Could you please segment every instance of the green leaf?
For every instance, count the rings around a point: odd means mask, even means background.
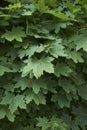
[[[43,0],[39,0],[36,2],[33,0],[32,1],[32,2],[35,6],[41,13],[45,12],[48,8],[49,7],[45,5],[45,1]]]
[[[7,94],[3,97],[1,102],[0,103],[0,104],[5,105],[7,105],[11,103],[12,101],[13,95],[10,93],[5,93]]]
[[[41,92],[40,94],[39,92],[38,97],[40,104],[44,104],[45,106],[46,102],[46,98]]]
[[[44,81],[39,79],[40,80],[32,80],[31,85],[32,88],[35,94],[38,94],[42,88],[45,89],[47,89],[47,87]]]
[[[49,123],[47,118],[45,117],[42,118],[41,117],[37,118],[38,121],[37,126],[41,127],[42,129],[43,130],[47,130],[49,127]]]
[[[50,54],[56,58],[58,58],[58,56],[64,57],[68,56],[65,54],[64,47],[59,43],[61,43],[61,39],[56,40],[55,42],[51,43],[50,48],[49,46],[50,49],[49,50]]]
[[[58,118],[54,116],[54,117],[51,118],[50,125],[51,129],[53,129],[66,130],[67,129],[67,125],[66,124],[63,120]]]
[[[76,93],[77,90],[74,84],[72,84],[74,83],[69,80],[65,79],[60,79],[59,81],[59,85],[64,89],[66,93],[70,93],[71,92]]]
[[[72,71],[69,66],[64,63],[58,63],[55,67],[55,74],[58,78],[60,75],[66,76],[70,76],[69,75]]]
[[[34,52],[38,53],[42,52],[44,50],[44,46],[40,45],[41,46],[35,45],[31,46],[27,49],[25,50],[20,50],[19,53],[19,57],[22,58],[25,56],[31,57],[36,53]]]
[[[72,129],[73,130],[80,130],[78,124],[74,121],[76,120],[72,120],[70,115],[66,114],[64,114],[63,119],[65,122],[66,124],[67,122],[68,128],[70,130]]]
[[[10,5],[6,8],[10,10],[15,9],[13,10],[20,9],[22,7],[21,3],[15,3],[13,4],[8,4]]]
[[[15,40],[19,42],[22,42],[24,40],[22,38],[26,36],[25,32],[24,32],[22,27],[13,27],[11,31],[8,31],[7,29],[6,34],[5,32],[2,36],[2,38],[4,38],[9,41],[11,42],[11,41]]]
[[[16,115],[12,114],[8,109],[6,115],[9,120],[9,121],[14,122],[15,120],[15,116]]]
[[[3,119],[4,118],[6,114],[6,110],[4,108],[0,108],[0,119]]]
[[[74,51],[68,51],[68,55],[67,58],[71,58],[75,63],[82,62],[80,63],[84,62],[84,58],[83,60],[82,55],[80,52]]]
[[[57,129],[62,130],[66,130],[67,126],[66,123],[63,122],[63,120],[55,117],[53,117],[49,120],[45,117],[41,117],[37,118],[38,121],[37,126],[41,127],[43,129],[41,130],[46,130],[51,129],[52,130]]]
[[[22,77],[23,77],[27,76],[30,72],[31,71],[32,71],[34,75],[37,79],[42,75],[43,75],[43,73],[44,71],[50,73],[54,73],[54,71],[53,64],[51,63],[53,60],[53,58],[51,57],[43,57],[39,59],[35,58],[31,58],[25,61],[25,63],[26,63],[28,64],[24,66],[21,71],[22,71]],[[38,70],[39,68],[39,72]]]
[[[19,80],[18,78],[16,85],[15,83],[14,88],[21,88],[21,90],[26,90],[24,89],[29,88],[30,84],[29,80],[26,79],[28,78],[20,78]]]
[[[66,97],[67,96],[61,93],[58,93],[58,95],[54,94],[56,95],[53,95],[51,101],[56,102],[57,102],[60,107],[60,108],[67,107],[69,108],[70,106],[70,102],[71,98],[69,99]]]
[[[87,100],[87,85],[84,85],[80,86],[80,88],[78,90],[79,95],[84,99]]]
[[[33,97],[34,93],[32,92],[28,92],[25,97],[26,104],[29,104],[33,99]]]
[[[25,16],[29,16],[33,14],[35,10],[35,6],[32,4],[27,4],[23,5],[23,11],[22,15]]]
[[[5,72],[12,72],[9,68],[4,66],[0,65],[0,76],[4,75]]]
[[[77,35],[72,36],[70,39],[72,41],[73,41],[76,46],[76,50],[78,50],[82,49],[87,52],[87,39],[86,34],[87,32],[85,30],[84,33]]]
[[[57,0],[52,1],[54,0],[48,0],[50,1],[45,0],[45,2],[48,6],[49,7],[56,7],[58,3]]]
[[[45,96],[41,93],[40,93],[37,95],[34,94],[33,99],[34,101],[37,105],[42,104],[46,104]]]
[[[27,94],[25,98],[27,104],[28,104],[33,100],[34,101],[36,105],[42,104],[46,104],[46,100],[44,95],[42,93],[38,93],[38,95],[34,94],[36,93],[30,92],[28,93]]]
[[[66,14],[65,14],[61,12],[57,12],[53,10],[49,10],[45,11],[45,13],[53,15],[53,16],[58,18],[62,20],[69,20],[69,19]]]
[[[18,107],[22,109],[26,109],[25,99],[23,98],[26,98],[22,95],[17,95],[13,97],[12,101],[9,105],[9,108],[12,114],[13,113],[17,110]]]

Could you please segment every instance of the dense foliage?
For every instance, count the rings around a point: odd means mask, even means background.
[[[63,130],[87,130],[87,0],[0,0],[0,130]]]

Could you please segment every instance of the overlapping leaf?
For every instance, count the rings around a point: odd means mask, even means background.
[[[37,78],[38,78],[42,75],[44,71],[49,73],[53,73],[54,71],[53,64],[51,63],[53,60],[53,58],[51,57],[43,57],[39,59],[35,58],[31,58],[25,61],[26,65],[23,67],[21,71],[22,71],[22,76],[24,77],[31,73],[32,70],[33,75]]]
[[[24,33],[23,28],[19,27],[13,27],[11,31],[9,31],[7,30],[2,36],[2,38],[5,38],[7,40],[11,42],[11,41],[15,40],[19,42],[22,42],[24,36],[25,37],[26,36],[25,31]]]
[[[87,0],[60,0],[15,0],[1,0],[0,3],[0,66],[0,130],[42,130],[68,130],[87,130],[87,67],[87,30]]]

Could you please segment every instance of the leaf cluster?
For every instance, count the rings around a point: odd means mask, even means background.
[[[0,130],[57,130],[87,130],[87,0],[23,0],[1,0],[0,5]]]

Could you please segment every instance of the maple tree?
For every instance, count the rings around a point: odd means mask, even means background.
[[[87,29],[87,0],[24,0],[1,0],[0,5],[0,130],[57,130],[87,130],[87,35],[86,37]]]

